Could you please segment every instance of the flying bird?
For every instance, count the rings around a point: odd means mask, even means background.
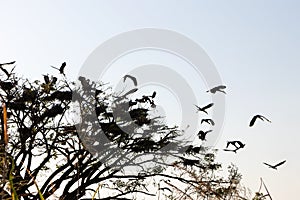
[[[222,149],[225,151],[230,151],[236,153],[237,153],[237,149],[238,150],[245,147],[245,143],[244,145],[241,141],[227,141],[226,149]],[[236,148],[234,149],[228,149],[229,145],[232,145]]]
[[[270,166],[268,167],[276,170],[277,170],[277,167],[285,163],[287,161],[285,160],[275,165],[271,165],[267,163],[262,163],[264,164],[268,166]]]
[[[201,122],[201,124],[205,122],[212,125],[213,127],[215,125],[214,121],[211,119],[202,119]]]
[[[137,85],[137,79],[134,77],[130,75],[125,75],[123,78],[123,82],[125,82],[127,78],[131,79],[136,87]]]
[[[271,123],[271,121],[265,117],[261,115],[255,115],[251,120],[249,126],[252,127],[258,118],[259,119],[263,121],[265,120]]]
[[[207,114],[208,114],[206,110],[207,109],[213,106],[214,104],[215,103],[211,103],[203,107],[202,108],[196,105],[195,105],[197,108],[198,109],[197,112],[201,111],[206,113]]]
[[[51,67],[55,69],[59,70],[60,74],[61,74],[65,75],[64,70],[64,69],[66,66],[66,62],[64,62],[60,65],[62,66],[59,68],[52,66]]]
[[[214,94],[217,92],[221,92],[225,94],[227,93],[223,90],[227,87],[223,85],[221,85],[216,87],[215,87],[205,92],[210,92]]]
[[[230,144],[232,145],[237,149],[244,148],[245,147],[245,143],[244,145],[241,141],[227,141],[226,149],[227,148],[228,148]]]
[[[205,131],[205,132],[201,130],[200,130],[197,135],[198,135],[199,139],[203,140],[202,141],[206,140],[206,135],[210,132],[212,132],[212,130]]]

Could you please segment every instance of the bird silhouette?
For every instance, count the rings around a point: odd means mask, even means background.
[[[223,85],[221,85],[216,87],[215,87],[205,92],[210,92],[214,94],[217,92],[221,92],[225,94],[227,93],[223,90],[227,87]]]
[[[64,69],[66,66],[66,62],[64,62],[60,65],[62,66],[59,68],[52,66],[51,67],[55,69],[59,70],[60,74],[61,74],[65,75],[64,70]]]
[[[51,83],[54,85],[55,85],[58,79],[56,78],[58,77],[52,77],[52,79]]]
[[[227,141],[226,149],[227,148],[228,148],[230,144],[232,145],[237,149],[244,148],[245,147],[245,143],[244,145],[241,141]]]
[[[213,120],[211,119],[202,119],[201,122],[201,124],[205,122],[214,126],[215,124]]]
[[[137,85],[137,79],[134,77],[130,75],[125,75],[123,78],[123,82],[125,82],[127,78],[130,78],[133,82],[136,87]]]
[[[16,61],[11,61],[13,62],[4,63],[0,63],[0,65],[1,67],[7,65],[11,65],[15,64]]]
[[[205,131],[205,132],[201,130],[200,130],[197,135],[198,135],[199,139],[203,140],[202,141],[206,140],[206,135],[211,132],[213,131],[211,130]]]
[[[271,123],[271,121],[265,117],[261,115],[255,115],[251,120],[249,126],[252,127],[258,118],[259,119],[263,121],[265,120]]]
[[[202,108],[196,105],[195,105],[197,108],[198,109],[197,112],[201,111],[206,113],[207,114],[208,114],[206,110],[207,109],[213,106],[214,104],[215,103],[211,103],[203,107]]]
[[[45,83],[48,84],[50,83],[50,80],[48,75],[43,75]]]
[[[287,161],[285,160],[275,165],[271,165],[267,163],[264,162],[263,164],[268,165],[266,166],[270,166],[268,167],[276,170],[277,170],[277,167],[285,163]]]

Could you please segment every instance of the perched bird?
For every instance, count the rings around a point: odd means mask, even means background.
[[[198,135],[199,139],[203,140],[202,141],[206,140],[206,135],[210,132],[212,132],[212,130],[205,131],[205,132],[201,130],[200,130],[197,135]]]
[[[58,77],[52,77],[52,79],[51,83],[54,85],[55,85],[58,79],[56,78]]]
[[[45,83],[48,84],[50,83],[50,80],[48,75],[43,75]]]
[[[271,121],[265,117],[261,115],[255,115],[251,120],[249,126],[252,127],[257,119],[259,119],[263,121],[265,120],[271,123]]]
[[[130,100],[128,103],[130,108],[132,106],[133,106],[137,104],[137,102],[135,101]]]
[[[227,148],[228,148],[231,143],[236,149],[244,148],[245,147],[245,143],[244,145],[241,141],[227,141],[226,149]]]
[[[65,75],[64,70],[64,69],[66,66],[66,62],[64,62],[60,65],[62,66],[59,68],[52,66],[51,67],[55,69],[59,70],[60,74],[61,74]]]
[[[207,114],[208,114],[206,110],[207,109],[213,106],[214,104],[215,103],[211,103],[203,107],[202,108],[196,105],[195,105],[197,108],[198,109],[197,112],[201,111],[206,113]]]
[[[223,85],[221,85],[216,87],[215,87],[205,92],[210,92],[214,94],[218,91],[219,92],[221,92],[225,94],[227,93],[223,90],[227,87]]]
[[[277,170],[277,167],[285,163],[287,161],[285,160],[275,165],[271,165],[267,163],[262,163],[264,164],[268,166],[270,166],[268,167],[276,170]]]
[[[130,78],[133,82],[136,87],[137,85],[137,79],[134,77],[130,75],[125,75],[123,78],[123,82],[125,82],[127,78]]]
[[[201,122],[201,124],[205,122],[212,125],[213,127],[215,125],[214,121],[211,119],[202,119]]]

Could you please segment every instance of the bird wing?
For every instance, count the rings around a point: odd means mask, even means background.
[[[64,69],[66,65],[66,62],[63,62],[59,70],[61,74],[64,74]]]
[[[11,61],[13,62],[4,63],[0,63],[0,66],[9,65],[15,64],[16,61]]]
[[[236,153],[236,150],[227,149],[223,149],[224,151],[228,151]]]
[[[276,167],[277,167],[285,163],[287,161],[285,160],[273,166]]]
[[[134,85],[137,86],[137,79],[134,77],[130,75],[126,75],[123,77],[123,81],[124,83],[126,79],[129,78],[133,81]]]
[[[198,106],[194,104],[198,110],[198,111],[202,109]]]
[[[237,144],[239,144],[239,146],[243,146],[244,144],[240,141],[236,141]]]
[[[209,119],[210,123],[214,126],[215,124],[213,120],[211,119]]]
[[[154,98],[156,96],[156,92],[154,91],[151,97]]]
[[[221,85],[216,87],[218,89],[225,89],[227,87],[225,85]]]
[[[260,114],[260,118],[265,120],[271,123],[271,121],[265,117],[261,115]]]
[[[231,141],[227,141],[227,142],[226,148],[230,147],[229,146],[232,142]]]
[[[254,124],[258,116],[256,114],[251,120],[249,125],[251,128]]]
[[[202,108],[204,110],[209,108],[213,106],[214,104],[215,103],[211,103],[207,105]]]
[[[6,69],[2,68],[1,64],[0,67],[0,69],[9,77],[10,74]]]
[[[137,88],[133,88],[135,89],[132,89],[123,95],[124,96],[126,96],[135,92],[139,89]]]
[[[212,130],[209,130],[204,133],[206,134],[212,132]]]
[[[272,168],[273,168],[275,167],[269,164],[264,162],[263,164],[264,164]]]
[[[50,81],[49,76],[47,75],[42,75],[44,76],[44,80],[47,85]]]

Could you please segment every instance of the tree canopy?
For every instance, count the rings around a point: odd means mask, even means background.
[[[215,160],[216,151],[203,146],[181,145],[175,140],[181,133],[178,127],[171,127],[164,123],[161,116],[151,116],[151,109],[155,108],[155,93],[145,95],[133,100],[128,97],[137,90],[132,90],[119,94],[113,93],[109,86],[100,82],[93,82],[84,77],[80,77],[74,82],[68,81],[64,73],[53,75],[43,75],[43,79],[34,81],[17,76],[11,63],[0,68],[0,94],[2,103],[5,103],[7,111],[8,131],[9,140],[6,145],[4,130],[1,130],[1,146],[0,191],[1,199],[79,199],[134,199],[140,196],[157,196],[161,199],[249,199],[247,191],[240,185],[241,177],[235,166],[230,166],[228,177],[221,176],[218,172],[222,169],[222,165]],[[175,160],[169,163],[163,160],[169,156],[173,156]],[[160,151],[167,147],[168,151]]]

